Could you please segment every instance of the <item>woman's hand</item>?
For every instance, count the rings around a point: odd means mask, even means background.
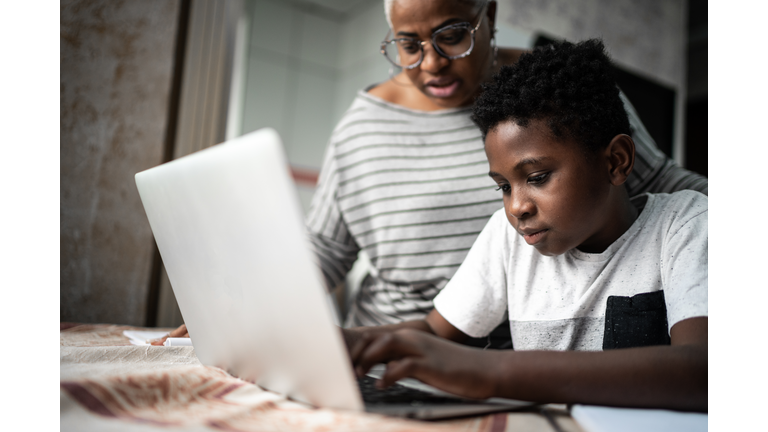
[[[184,337],[189,338],[189,334],[184,323],[176,329],[170,332],[168,336],[167,336],[152,340],[149,344],[157,346],[162,346],[165,341],[168,337],[176,338],[180,338]]]
[[[460,345],[435,336],[425,332],[412,329],[402,329],[391,332],[367,333],[350,334],[353,339],[350,351],[350,356],[358,376],[362,376],[370,370],[373,365],[386,362],[386,370],[377,385],[383,388],[391,385],[401,378],[415,378],[430,385],[453,394],[470,398],[485,399],[496,394],[494,371],[501,359],[494,360],[497,353],[493,351],[484,351]]]

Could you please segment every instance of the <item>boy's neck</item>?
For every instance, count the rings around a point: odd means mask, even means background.
[[[604,218],[605,224],[597,241],[589,243],[591,245],[580,245],[577,249],[586,253],[602,253],[628,230],[638,217],[640,212],[632,203],[627,191],[623,186],[614,190],[615,194],[612,198],[614,203],[610,206],[611,210]]]

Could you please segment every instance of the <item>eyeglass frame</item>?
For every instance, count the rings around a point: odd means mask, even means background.
[[[484,13],[487,7],[487,3],[483,7],[478,15],[481,18],[473,29],[470,22],[463,22],[451,24],[441,28],[433,32],[429,41],[425,41],[414,38],[399,38],[390,40],[386,39],[392,31],[391,28],[380,45],[380,53],[391,63],[396,67],[403,69],[410,70],[419,66],[424,61],[424,46],[430,42],[435,52],[442,57],[451,60],[459,59],[469,56],[474,49],[475,39],[475,34],[479,28],[483,21]],[[465,52],[456,56],[448,56],[439,48],[435,41],[435,35],[448,30],[457,28],[468,28],[470,32],[471,43],[469,49]],[[386,46],[391,43],[395,43],[401,40],[406,40],[414,42],[418,44],[420,51],[420,57],[418,61],[411,65],[407,66],[403,66],[396,63],[386,55]]]

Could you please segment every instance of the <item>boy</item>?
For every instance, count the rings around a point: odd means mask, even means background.
[[[504,208],[493,215],[452,280],[435,299],[435,308],[425,319],[378,327],[350,329],[344,331],[357,374],[366,373],[375,363],[387,363],[387,370],[379,384],[386,387],[401,378],[412,377],[457,395],[479,398],[498,396],[532,401],[707,410],[707,197],[692,191],[629,198],[624,183],[636,160],[628,123],[602,42],[591,40],[578,44],[560,43],[523,56],[515,66],[502,69],[477,100],[473,118],[483,133],[491,176],[503,194]],[[484,337],[508,316],[515,351],[485,351],[455,344],[469,337]]]

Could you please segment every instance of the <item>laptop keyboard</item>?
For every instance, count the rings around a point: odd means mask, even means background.
[[[375,383],[377,379],[369,376],[365,376],[362,378],[358,378],[358,382],[364,402],[369,405],[382,404],[409,404],[413,405],[428,404],[461,404],[465,403],[469,404],[477,402],[456,398],[439,396],[431,393],[397,384],[395,384],[383,390],[375,387]]]

